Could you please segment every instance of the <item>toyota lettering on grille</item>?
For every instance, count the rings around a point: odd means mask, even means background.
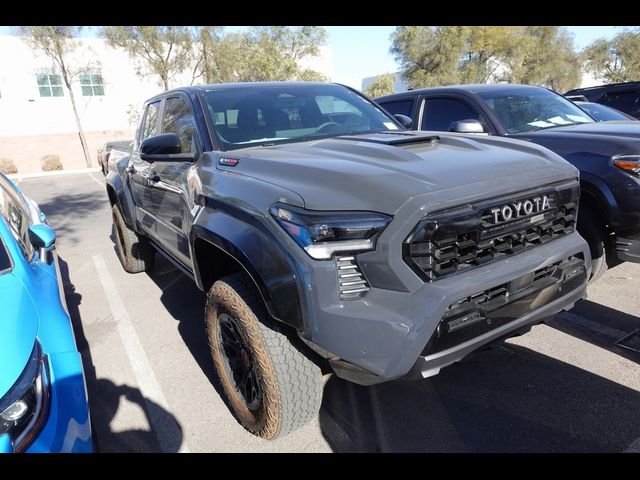
[[[500,207],[493,208],[490,210],[491,214],[491,224],[497,224],[507,222],[511,220],[537,213],[543,212],[551,208],[549,196],[547,194],[529,199],[510,203]]]

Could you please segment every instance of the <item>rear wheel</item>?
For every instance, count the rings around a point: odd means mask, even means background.
[[[577,228],[579,232],[585,239],[589,246],[592,259],[592,272],[588,283],[592,283],[605,273],[608,267],[607,261],[608,259],[608,246],[605,228],[596,221],[593,214],[588,210],[579,213]]]
[[[150,270],[153,266],[155,257],[155,251],[146,238],[140,236],[132,230],[128,228],[117,204],[114,204],[112,208],[113,228],[117,254],[125,271],[132,273],[137,273]]]
[[[318,413],[322,398],[322,377],[320,368],[299,351],[284,334],[264,324],[268,315],[251,280],[244,273],[230,275],[214,283],[208,294],[205,316],[210,348],[216,370],[229,404],[238,421],[251,433],[267,439],[273,439],[285,435],[312,420]]]

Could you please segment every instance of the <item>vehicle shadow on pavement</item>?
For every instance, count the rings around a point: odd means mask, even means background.
[[[83,192],[75,194],[64,194],[58,195],[50,201],[39,203],[40,210],[45,213],[49,221],[55,220],[51,222],[57,233],[57,238],[67,243],[80,243],[83,239],[81,226],[85,218],[96,216],[96,211],[108,207],[108,202],[105,204],[106,194],[104,191],[95,191],[93,192]]]
[[[179,322],[178,331],[190,352],[204,374],[222,399],[227,402],[222,387],[219,383],[216,375],[207,340],[204,319],[204,311],[206,299],[205,293],[198,289],[194,282],[176,268],[160,254],[156,254],[154,268],[146,274],[150,277],[162,291],[161,302],[174,319]]]
[[[637,451],[640,440],[640,393],[583,370],[520,346],[506,344],[500,348],[480,352],[471,359],[444,369],[437,377],[414,381],[396,381],[369,387],[358,386],[332,376],[326,384],[320,418],[322,433],[335,452],[620,452],[629,449]]]
[[[177,452],[181,446],[183,437],[182,430],[176,418],[162,407],[143,396],[139,389],[126,385],[117,385],[105,378],[98,379],[88,343],[84,331],[79,310],[82,297],[71,280],[67,263],[59,256],[60,273],[64,287],[66,300],[73,327],[78,349],[81,353],[88,393],[94,445],[94,450],[101,452],[160,452],[161,448],[156,434],[153,430],[135,429],[114,432],[111,427],[111,421],[115,418],[121,401],[126,400],[139,406],[146,416],[147,424],[151,425],[150,417],[163,424],[164,452]]]
[[[633,362],[640,363],[640,353],[618,346],[615,342],[632,332],[640,328],[640,318],[607,306],[587,300],[581,300],[567,313],[560,313],[546,323],[553,328],[621,356]],[[585,320],[590,323],[585,324]]]

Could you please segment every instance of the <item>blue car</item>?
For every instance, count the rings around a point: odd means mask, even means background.
[[[55,232],[47,223],[35,202],[27,198],[9,179],[0,173],[0,452],[92,452],[92,440],[86,388],[81,357],[76,345],[72,327],[64,296],[57,256],[54,248]]]

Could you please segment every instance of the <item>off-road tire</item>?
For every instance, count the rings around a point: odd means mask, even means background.
[[[253,283],[245,273],[236,273],[216,281],[208,292],[205,316],[208,339],[215,368],[229,405],[240,424],[253,434],[266,439],[273,439],[286,435],[316,417],[322,401],[322,376],[320,368],[299,351],[283,333],[268,325],[269,316]],[[234,325],[243,338],[261,389],[260,403],[251,410],[236,385],[230,369],[229,359],[224,350],[220,324],[220,318],[233,318]]]
[[[112,210],[114,239],[116,246],[117,255],[125,271],[132,273],[137,273],[151,270],[154,264],[155,256],[154,248],[150,245],[147,239],[137,234],[132,230],[128,228],[118,206],[113,204]]]

